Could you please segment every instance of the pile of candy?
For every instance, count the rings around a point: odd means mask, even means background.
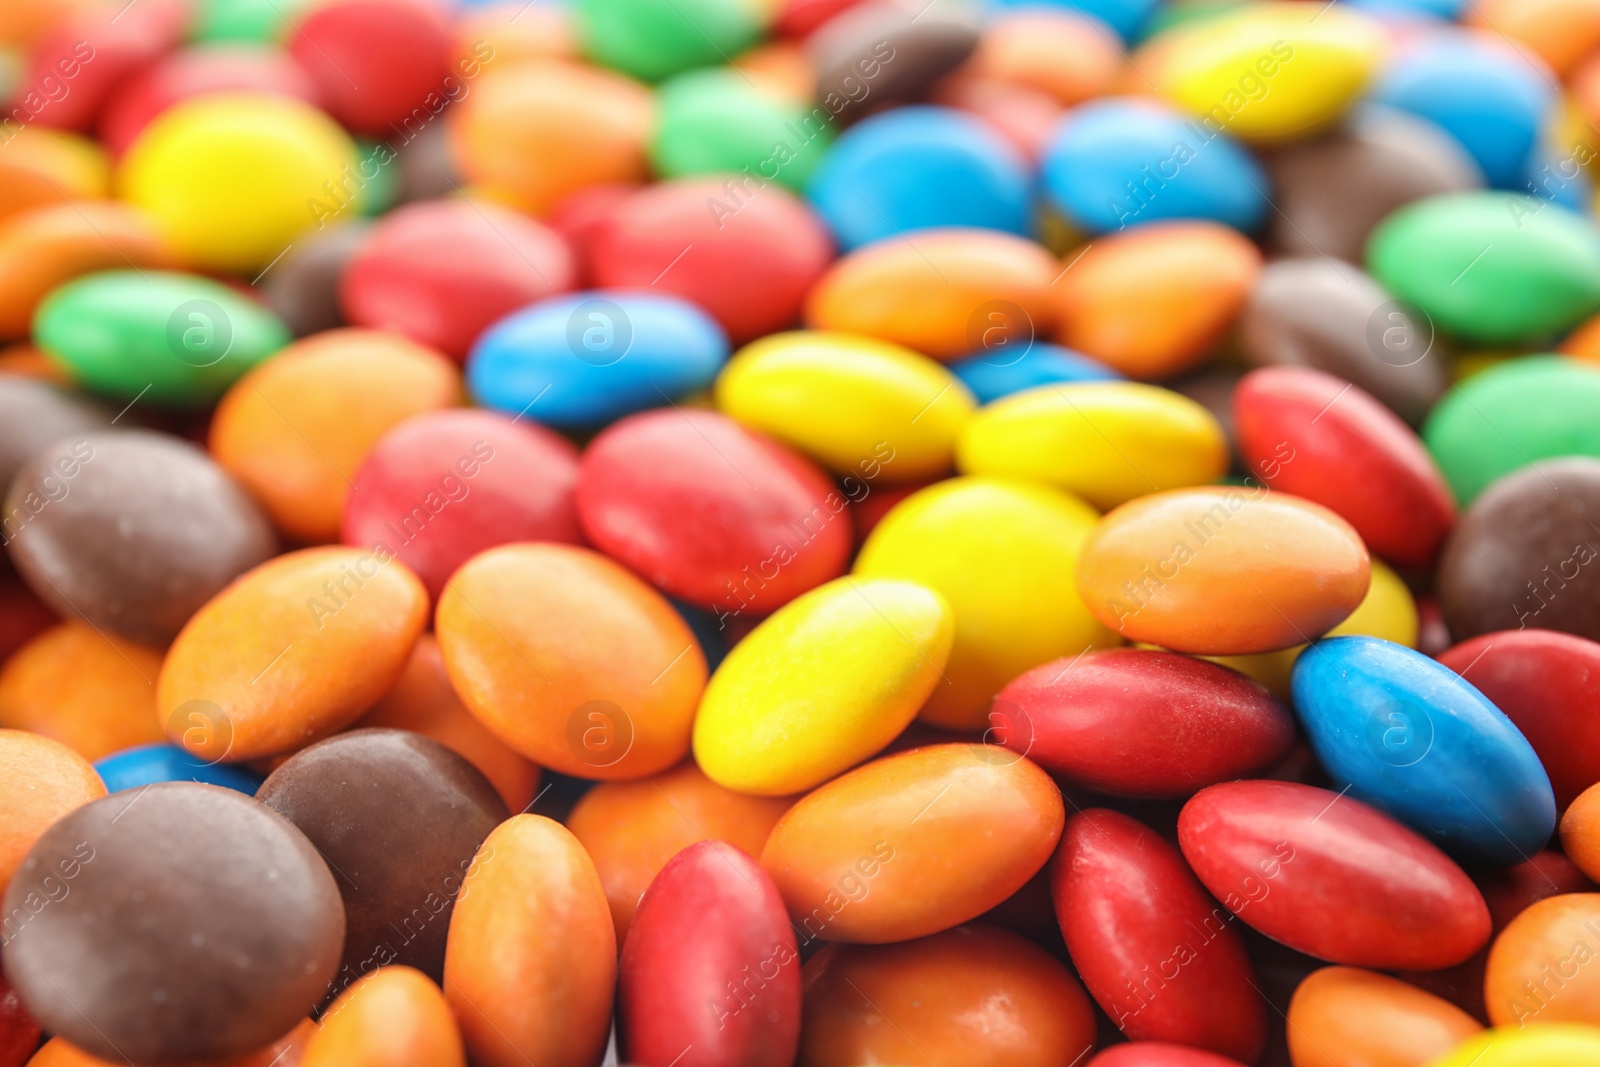
[[[723,0],[0,0],[0,1067],[863,1067],[1597,1067],[1600,1057],[1600,633],[1600,0]]]

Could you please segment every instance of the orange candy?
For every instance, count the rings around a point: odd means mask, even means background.
[[[708,674],[703,653],[684,621],[661,595],[616,562],[587,549],[546,542],[505,545],[479,554],[455,573],[438,601],[436,629],[446,668],[465,704],[497,737],[533,761],[566,774],[605,780],[643,777],[675,764],[688,753],[692,720]]]
[[[353,725],[357,728],[384,728],[410,730],[439,741],[473,764],[492,783],[512,813],[522,811],[533,798],[540,778],[539,768],[499,740],[468,711],[450,684],[436,638],[430,634],[421,635],[399,680],[372,709]]]
[[[659,775],[638,781],[601,783],[585,794],[570,814],[566,824],[592,858],[608,896],[619,945],[623,941],[642,894],[666,862],[687,846],[706,839],[725,841],[752,856],[759,856],[770,832],[792,802],[786,798],[757,797],[733,792],[712,781],[690,761]]]
[[[89,761],[53,739],[18,730],[0,729],[0,890],[2,894],[38,837],[61,817],[87,803],[105,796],[107,790]]]
[[[1600,0],[1474,0],[1463,7],[1462,21],[1490,33],[1504,35],[1516,49],[1532,51],[1559,75],[1564,75],[1600,44]]]
[[[1287,1012],[1287,1035],[1293,1067],[1421,1067],[1437,1060],[1482,1028],[1476,1020],[1450,1002],[1389,976],[1357,968],[1334,966],[1318,970],[1304,979],[1294,993]]]
[[[1344,520],[1322,506],[1260,487],[1178,489],[1137,498],[1107,514],[1090,534],[1079,553],[1078,591],[1092,614],[1127,639],[1196,654],[1231,655],[1271,651],[1309,642],[1348,617],[1366,596],[1371,574],[1370,557],[1358,534]]]
[[[1600,362],[1600,314],[1586,320],[1562,341],[1557,350],[1561,353],[1585,360]]]
[[[1018,891],[1048,860],[1065,825],[1061,792],[1047,774],[1028,760],[994,746],[960,743],[929,746],[874,760],[814,790],[795,804],[773,829],[760,859],[784,898],[801,939],[878,943],[922,937],[977,917]]]
[[[110,195],[110,162],[105,152],[97,143],[78,135],[31,125],[8,141],[0,132],[0,220],[43,205],[58,205],[66,201],[102,199]]]
[[[877,946],[830,945],[803,967],[805,1019],[798,1067],[855,1067],[861,1063],[979,1065],[986,1067],[1026,1067],[1080,1064],[1094,1044],[1097,1024],[1088,996],[1064,966],[1038,946],[1005,929],[975,923],[905,943]]]
[[[1147,380],[1165,378],[1191,367],[1204,358],[1239,315],[1263,263],[1254,244],[1231,228],[1207,221],[1153,223],[1098,238],[1082,252],[1067,255],[1070,265],[1056,285],[1060,323],[1056,338],[1061,344],[1102,361],[1132,378]]]
[[[646,147],[654,116],[654,98],[647,87],[613,72],[559,61],[543,61],[490,70],[461,102],[450,126],[455,157],[465,176],[490,195],[542,216],[568,195],[591,185],[643,181],[647,174]]]
[[[1045,248],[1022,237],[981,229],[947,228],[919,231],[907,238],[886,239],[853,251],[834,263],[817,283],[808,298],[804,317],[811,328],[863,334],[904,345],[936,359],[949,359],[1046,334],[1055,325],[1050,286],[1061,267]]]
[[[64,622],[42,632],[17,651],[0,669],[0,727],[31,731],[61,742],[90,762],[126,748],[166,740],[156,713],[155,684],[163,660],[159,652],[101,633],[79,622]]]
[[[439,988],[425,975],[409,966],[381,966],[345,990],[323,1014],[321,1024],[307,1046],[299,1067],[412,1067],[425,1064],[429,1067],[466,1067],[462,1039],[450,1007]]]
[[[497,827],[484,842],[465,878],[451,918],[444,970],[445,995],[458,1020],[474,1067],[588,1067],[601,1061],[610,1030],[618,951],[610,911],[595,867],[575,837],[561,825],[542,816],[518,815]]]
[[[1001,12],[986,26],[978,47],[960,72],[1010,83],[1045,93],[1061,105],[1071,106],[1110,92],[1122,68],[1124,59],[1111,31],[1089,17],[1061,8],[1026,8]]]
[[[318,1025],[307,1018],[282,1038],[262,1050],[244,1057],[223,1062],[210,1064],[203,1067],[302,1067],[302,1057]],[[125,1062],[119,1063],[94,1057],[70,1044],[62,1038],[56,1037],[48,1041],[27,1063],[27,1067],[125,1067]]]
[[[1532,1023],[1570,1022],[1600,1026],[1600,893],[1573,893],[1549,897],[1530,905],[1506,926],[1490,947],[1485,974],[1485,1001],[1490,1021],[1497,1026],[1519,1026]]]
[[[32,344],[18,343],[0,349],[0,373],[11,374],[38,379],[60,385],[70,386],[73,380],[64,365],[50,358]]]
[[[469,83],[463,96],[473,92],[470,82],[488,72],[501,70],[514,65],[572,56],[575,48],[568,9],[552,5],[535,5],[510,0],[485,6],[461,9],[456,21],[453,46],[453,61]]]
[[[1600,784],[1595,784],[1578,796],[1567,809],[1560,821],[1560,839],[1562,848],[1575,865],[1592,880],[1600,881]]]
[[[113,201],[94,201],[48,205],[10,216],[0,223],[0,339],[26,336],[36,307],[51,290],[84,274],[102,270],[165,266],[169,261],[168,253],[150,221],[133,209]]]
[[[324,332],[292,344],[236,382],[223,397],[212,421],[209,444],[215,459],[258,499],[275,523],[289,536],[308,542],[337,541],[343,508],[351,483],[373,446],[388,430],[414,415],[460,404],[463,388],[457,367],[438,352],[395,334],[377,330],[346,329]]]
[[[239,761],[295,750],[345,727],[393,687],[427,621],[427,595],[420,581],[400,563],[357,548],[325,547],[291,552],[253,568],[201,608],[187,623],[170,648],[157,683],[157,709],[172,741],[205,759]]]

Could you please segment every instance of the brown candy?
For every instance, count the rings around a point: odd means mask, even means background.
[[[33,453],[59,439],[105,429],[110,425],[113,414],[100,405],[37,379],[0,372],[0,498],[4,495],[17,471]],[[6,521],[0,539],[9,540],[14,531],[10,523]],[[9,520],[9,509],[0,520]]]
[[[165,646],[198,608],[237,576],[271,556],[277,547],[275,533],[258,506],[203,450],[177,438],[149,431],[110,432],[66,438],[35,454],[18,473],[5,503],[10,552],[20,573],[39,597],[64,616],[78,615],[96,627],[151,646]]]
[[[258,798],[298,826],[316,846],[336,874],[349,922],[343,962],[329,998],[378,966],[399,963],[418,968],[438,982],[442,977],[446,935],[456,896],[480,844],[509,813],[495,789],[475,767],[442,744],[407,730],[362,729],[340,734],[300,751],[275,770],[258,791]]]
[[[443,198],[459,192],[464,181],[454,164],[444,123],[436,122],[428,125],[399,148],[397,159],[399,167],[399,203],[406,203]]]
[[[842,122],[850,122],[883,105],[919,97],[938,80],[961,64],[978,45],[979,26],[971,15],[945,4],[902,4],[889,0],[867,0],[840,13],[815,31],[805,45],[817,71],[815,98]]]
[[[322,229],[299,239],[282,260],[270,268],[262,283],[268,307],[285,321],[295,336],[301,337],[347,325],[338,300],[339,281],[349,261],[366,240],[371,226],[366,221],[353,221]]]
[[[1483,492],[1464,515],[1446,545],[1438,571],[1438,597],[1451,636],[1456,642],[1494,631],[1527,628],[1557,630],[1600,641],[1600,459],[1568,458],[1541,462],[1506,475]]]
[[[42,1028],[105,1060],[155,1065],[229,1060],[266,1046],[296,1026],[323,993],[335,970],[344,932],[343,912],[333,877],[305,837],[267,807],[231,789],[176,781],[118,793],[78,808],[57,822],[37,840],[4,896],[4,971]]]

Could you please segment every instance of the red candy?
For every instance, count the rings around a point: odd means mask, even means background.
[[[1571,634],[1535,629],[1484,634],[1454,646],[1438,656],[1440,662],[1463,676],[1511,719],[1533,747],[1549,777],[1560,809],[1564,809],[1581,793],[1600,779],[1600,729],[1596,729],[1600,705],[1600,644]]]
[[[479,334],[498,319],[526,305],[571,288],[575,277],[571,253],[562,237],[527,216],[490,204],[455,199],[411,204],[384,217],[350,261],[340,281],[340,302],[350,324],[393,330],[462,360]]]
[[[1371,551],[1391,562],[1410,567],[1428,567],[1455,521],[1455,506],[1449,490],[1418,436],[1385,406],[1358,387],[1319,371],[1298,367],[1274,367],[1253,371],[1240,381],[1234,393],[1233,412],[1238,449],[1249,470],[1273,488],[1319,503],[1336,512],[1354,526]]]
[[[1406,827],[1349,796],[1295,783],[1272,781],[1240,781],[1208,787],[1185,804],[1177,825],[1184,856],[1210,892],[1249,926],[1298,951],[1330,962],[1379,969],[1433,969],[1461,963],[1485,944],[1490,932],[1490,914],[1476,885],[1445,853]]]
[[[391,139],[427,125],[453,97],[463,96],[460,78],[446,84],[451,41],[442,13],[425,0],[333,0],[313,6],[288,35],[287,47],[316,83],[330,114],[355,133]]]
[[[1049,875],[1055,910],[1071,959],[1092,996],[1116,1025],[1135,1041],[1167,1041],[1198,1046],[1251,1062],[1260,1051],[1266,1036],[1265,1004],[1253,986],[1255,975],[1232,917],[1209,898],[1176,849],[1136,819],[1097,808],[1069,819]]]
[[[1138,1042],[1111,1047],[1089,1061],[1086,1067],[1242,1067],[1238,1061],[1195,1048],[1158,1042]]]
[[[37,1022],[23,1008],[17,995],[4,976],[0,973],[0,1067],[22,1067],[29,1059],[40,1042],[41,1030]]]
[[[721,841],[702,841],[679,852],[655,877],[641,899],[621,954],[618,1022],[623,1057],[632,1062],[690,1067],[790,1067],[798,1049],[801,1008],[801,968],[796,938],[777,888],[758,863],[736,848]]]
[[[82,132],[89,130],[103,109],[130,77],[178,45],[188,28],[193,8],[189,0],[141,0],[135,4],[85,4],[60,21],[35,43],[18,97],[26,105],[32,92],[45,102],[29,119],[43,126]]]
[[[379,441],[356,476],[343,515],[342,542],[363,549],[383,544],[419,577],[435,599],[460,564],[487,548],[518,541],[582,542],[571,495],[577,472],[577,451],[567,440],[537,425],[483,410],[447,410],[416,416],[393,429]]]
[[[1294,722],[1287,709],[1262,686],[1230,668],[1173,653],[1147,650],[1113,649],[1055,661],[1030,670],[1007,685],[996,697],[990,722],[1006,747],[1028,756],[1053,774],[1079,786],[1114,795],[1136,797],[1187,797],[1204,786],[1251,774],[1279,762],[1294,741]]]
[[[738,178],[698,178],[662,183],[639,191],[620,202],[604,223],[595,227],[587,253],[596,284],[608,288],[649,288],[681,296],[700,306],[723,326],[735,345],[795,324],[807,292],[830,263],[834,247],[823,225],[808,205],[778,185],[740,186]]]
[[[844,572],[853,539],[844,496],[809,459],[710,411],[662,409],[623,419],[597,436],[581,458],[576,496],[579,519],[592,543],[669,594],[698,606],[728,612],[768,612]]]

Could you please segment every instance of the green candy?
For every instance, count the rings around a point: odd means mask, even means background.
[[[1453,389],[1433,410],[1423,428],[1423,439],[1463,508],[1469,505],[1488,485],[1506,474],[1540,460],[1564,456],[1600,456],[1600,370],[1566,357],[1541,355],[1514,359],[1476,374]]]
[[[1426,198],[1394,212],[1374,231],[1367,248],[1369,272],[1392,294],[1421,308],[1440,329],[1472,343],[1487,345],[1536,344],[1560,334],[1600,308],[1600,234],[1592,222],[1564,208],[1521,195],[1498,192],[1471,192]]]
[[[197,15],[193,37],[200,42],[243,42],[280,43],[286,38],[290,22],[310,0],[202,0]]]
[[[112,271],[89,275],[55,289],[38,308],[33,321],[33,341],[92,391],[127,400],[138,398],[163,407],[197,407],[214,401],[243,374],[290,342],[290,331],[280,318],[222,284],[196,275],[150,271]]]
[[[798,191],[802,190],[832,139],[831,115],[819,108],[815,111],[799,101],[790,101],[752,86],[738,71],[719,69],[683,73],[660,87],[657,127],[650,147],[651,163],[658,174],[671,178],[710,174],[744,172]]]
[[[733,57],[757,41],[761,34],[753,3],[742,0],[577,0],[574,9],[577,32],[585,55],[599,63],[632,76],[653,82],[691,68],[730,63]]]

